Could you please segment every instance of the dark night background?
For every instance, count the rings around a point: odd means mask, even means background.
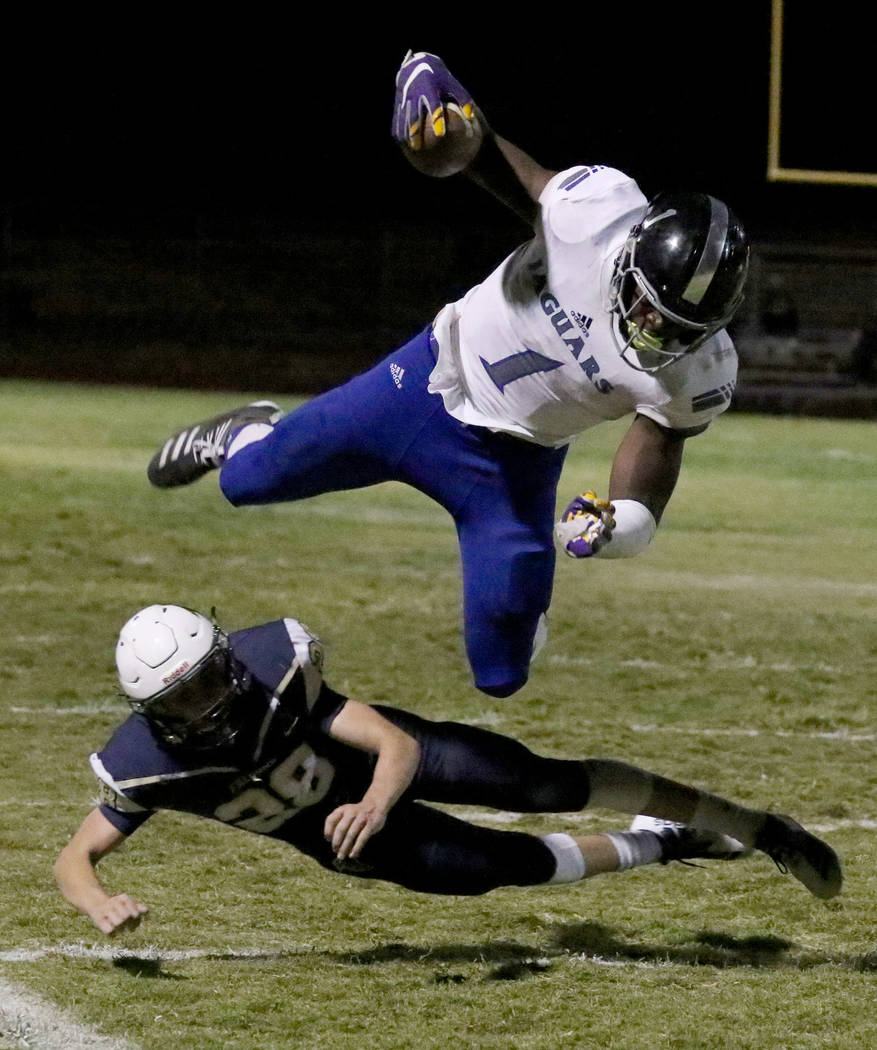
[[[2,373],[168,383],[206,382],[225,387],[318,388],[380,355],[425,322],[442,303],[484,276],[527,232],[512,215],[462,178],[428,180],[408,166],[389,136],[394,72],[408,47],[437,51],[471,92],[494,127],[550,167],[604,161],[632,173],[647,194],[669,187],[703,188],[730,202],[766,256],[853,257],[871,294],[826,296],[832,326],[863,327],[874,312],[873,271],[877,248],[875,187],[773,183],[766,180],[771,4],[745,4],[627,6],[598,16],[547,8],[525,28],[482,25],[464,12],[434,12],[439,31],[412,25],[397,11],[353,20],[338,13],[250,12],[183,24],[178,13],[55,27],[50,40],[34,27],[7,37],[4,199]],[[782,165],[833,170],[875,171],[872,125],[873,94],[864,31],[845,1],[818,17],[787,0]],[[239,375],[243,352],[251,372]]]

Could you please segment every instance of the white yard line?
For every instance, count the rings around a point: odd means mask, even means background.
[[[854,744],[869,743],[877,740],[877,732],[854,732],[846,729],[815,731],[800,731],[776,729],[702,727],[662,725],[652,723],[627,723],[620,726],[636,733],[661,733],[711,737],[782,738],[829,741]],[[121,713],[120,703],[109,703],[105,705],[87,704],[65,707],[35,707],[12,705],[8,711],[14,715],[58,717],[70,717],[81,716],[90,717]],[[501,727],[505,720],[499,712],[491,711],[466,719],[458,719],[466,724],[489,727]],[[602,724],[591,721],[581,721],[581,725],[598,726]]]
[[[45,1050],[140,1050],[134,1043],[111,1040],[73,1021],[62,1011],[27,992],[0,981],[0,1035],[18,1039],[24,1047]],[[156,963],[171,963],[202,959],[221,961],[273,960],[282,961],[322,953],[314,944],[280,950],[244,949],[171,949],[143,948],[135,951],[117,948],[104,948],[82,945],[62,945],[43,949],[24,949],[0,952],[0,962],[36,962],[51,957],[114,961],[130,959]],[[573,963],[581,963],[604,967],[659,969],[679,965],[673,958],[640,959],[579,952],[556,951],[547,956],[515,961],[548,964],[562,957]]]
[[[752,654],[732,658],[711,656],[704,662],[686,662],[681,660],[670,663],[639,658],[618,661],[618,667],[649,670],[687,671],[693,669],[699,671],[745,671],[758,670],[782,673],[792,673],[804,671],[832,674],[841,673],[842,669],[822,662],[798,664],[786,662],[778,663],[761,663]],[[564,654],[555,654],[547,656],[547,662],[555,666],[586,667],[593,667],[598,662],[594,658],[585,656],[572,656]]]
[[[680,590],[687,594],[718,591],[730,594],[735,592],[774,593],[781,594],[787,599],[793,595],[802,595],[820,592],[824,597],[867,598],[877,596],[877,584],[870,579],[854,578],[821,577],[816,574],[804,576],[795,575],[791,572],[767,573],[717,573],[711,574],[695,571],[682,571],[640,564],[635,567],[637,584],[643,591],[650,588]]]
[[[0,798],[0,807],[19,808],[68,808],[81,809],[82,804],[82,800],[54,799],[21,799],[12,797]]]
[[[77,1021],[64,1011],[31,992],[17,987],[0,980],[0,1035],[17,1043],[29,1050],[136,1050],[136,1045],[128,1041],[107,1037]]]
[[[95,716],[107,714],[114,714],[120,717],[124,717],[126,709],[123,701],[101,704],[85,704],[66,707],[31,707],[14,705],[10,707],[10,714],[37,715],[49,717],[56,716]]]
[[[135,950],[111,946],[99,946],[80,944],[61,944],[44,947],[0,950],[0,963],[30,963],[49,958],[82,959],[93,959],[111,961],[128,959],[155,962],[180,962],[201,959],[244,959],[289,958],[314,951],[314,945],[304,945],[279,951],[259,949],[214,948],[210,949],[163,949],[147,946]]]
[[[662,725],[654,723],[619,723],[617,728],[637,733],[660,733],[707,737],[739,737],[752,739],[759,738],[770,739],[774,738],[827,741],[844,744],[854,744],[871,743],[877,740],[877,732],[851,731],[847,729],[803,731],[772,729]],[[497,712],[494,711],[460,720],[466,724],[501,730],[506,718]],[[579,726],[597,729],[609,728],[605,723],[579,719]]]
[[[877,733],[855,733],[845,729],[807,732],[784,730],[774,730],[715,728],[703,727],[663,726],[652,724],[631,724],[627,727],[633,732],[650,733],[659,732],[698,736],[724,736],[753,738],[762,737],[771,737],[816,740],[825,740],[843,743],[862,743],[873,742],[877,737]]]

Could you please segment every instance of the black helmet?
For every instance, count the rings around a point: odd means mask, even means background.
[[[617,315],[622,357],[634,368],[653,373],[692,351],[730,321],[742,300],[748,265],[749,249],[747,235],[734,213],[720,200],[703,193],[662,193],[651,201],[641,222],[633,228],[616,263],[610,292],[612,312]],[[629,316],[645,300],[669,322],[660,333],[645,332]],[[636,362],[629,357],[631,350],[638,352]]]

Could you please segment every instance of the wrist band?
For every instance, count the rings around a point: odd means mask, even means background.
[[[614,558],[631,557],[638,554],[648,546],[655,534],[657,525],[654,517],[645,505],[636,500],[620,499],[613,500],[615,524],[611,540],[596,552],[595,557],[606,558]]]

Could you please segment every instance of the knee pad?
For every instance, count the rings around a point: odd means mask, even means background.
[[[476,682],[476,687],[482,692],[496,698],[506,698],[512,695],[524,686],[527,681],[527,677],[508,683],[501,683],[493,685],[480,685]]]

